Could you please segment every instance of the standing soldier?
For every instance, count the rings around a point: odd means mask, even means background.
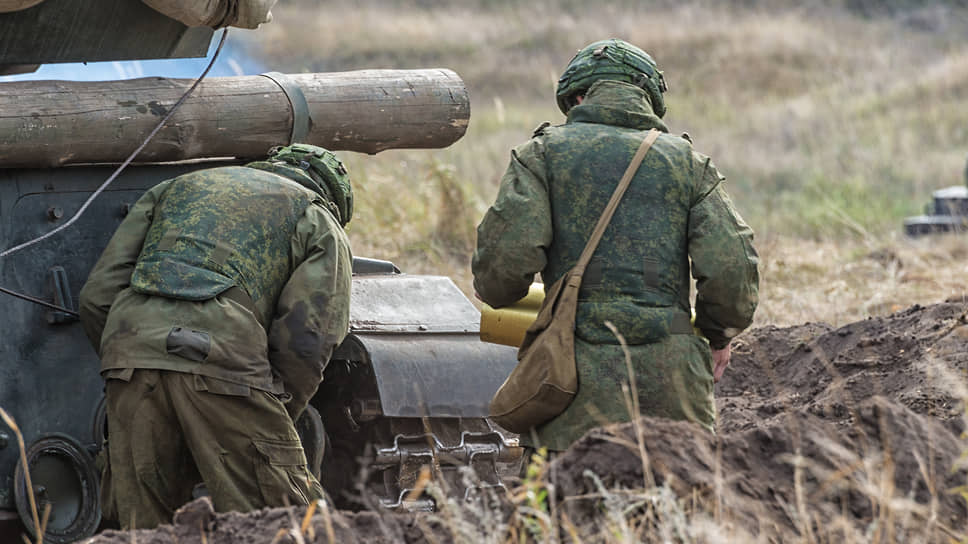
[[[246,511],[267,506],[302,504],[321,497],[320,485],[307,469],[307,462],[293,423],[317,390],[330,355],[347,334],[352,261],[348,240],[343,230],[352,213],[352,191],[345,168],[331,152],[313,146],[298,144],[272,150],[266,161],[197,171],[168,180],[151,189],[135,204],[107,246],[80,294],[83,327],[101,358],[106,390],[109,437],[108,463],[102,482],[102,507],[126,528],[148,528],[170,521],[174,510],[192,498],[193,486],[203,481],[218,511]]]
[[[575,56],[558,82],[557,103],[568,119],[563,126],[542,125],[530,140],[514,149],[495,202],[478,226],[478,241],[472,264],[475,289],[482,300],[495,307],[506,306],[526,295],[536,273],[540,272],[545,286],[551,286],[576,263],[619,180],[650,128],[663,132],[646,155],[585,272],[577,307],[575,347],[579,387],[577,396],[564,412],[522,438],[525,444],[561,451],[594,426],[631,419],[621,386],[630,380],[621,344],[605,323],[611,321],[628,345],[642,414],[694,421],[712,431],[715,418],[713,384],[729,363],[731,339],[751,324],[758,296],[757,255],[752,245],[753,233],[732,206],[723,184],[724,179],[707,157],[693,150],[689,137],[672,137],[663,121],[665,82],[653,59],[640,49],[619,39],[591,43]],[[695,325],[707,339],[694,335],[690,320],[690,259],[692,276],[696,279]]]

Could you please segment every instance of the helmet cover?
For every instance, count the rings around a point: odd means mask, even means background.
[[[306,171],[311,177],[325,189],[338,212],[340,224],[344,226],[351,220],[353,209],[353,197],[351,183],[347,170],[341,161],[332,152],[320,147],[301,143],[295,143],[290,145],[274,147],[269,152],[267,161],[272,162],[279,161]]]
[[[654,113],[661,118],[666,110],[663,98],[663,94],[667,89],[662,73],[651,56],[641,49],[625,41],[613,38],[592,43],[578,52],[568,65],[559,80],[556,93],[557,102],[561,111],[566,114],[577,102],[577,96],[583,94],[598,80],[618,80],[638,86],[646,91],[649,96]]]

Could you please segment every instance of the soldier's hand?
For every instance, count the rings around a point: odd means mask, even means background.
[[[712,350],[712,354],[714,366],[713,372],[714,378],[714,382],[718,382],[721,378],[725,370],[729,363],[731,354],[731,347],[729,343],[722,349],[716,350]]]

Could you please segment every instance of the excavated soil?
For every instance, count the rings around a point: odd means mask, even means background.
[[[678,530],[692,541],[716,541],[728,535],[758,542],[959,542],[968,532],[966,500],[951,490],[968,484],[968,471],[959,459],[966,450],[964,400],[968,394],[968,317],[965,303],[944,303],[927,307],[915,306],[891,316],[869,319],[837,328],[815,322],[788,328],[767,327],[750,331],[737,341],[730,369],[716,388],[720,422],[715,436],[686,423],[651,419],[594,430],[553,462],[549,476],[556,485],[555,504],[585,541],[600,541],[615,534],[614,513],[621,509],[629,519],[644,520],[635,538],[662,541],[677,521],[674,516],[706,516],[714,530],[703,532],[694,524]],[[299,542],[299,537],[286,532],[301,522],[304,509],[279,509],[243,514],[212,514],[206,502],[195,502],[177,516],[174,525],[134,534],[108,531],[91,540],[89,544],[187,544],[270,543],[282,532],[279,542]],[[476,541],[449,515],[332,512],[313,516],[306,542],[327,542],[330,532],[338,542],[435,542]],[[504,503],[485,524],[479,512],[467,516],[483,535],[505,529],[512,509]],[[652,486],[668,489],[681,499],[664,504],[660,494],[642,492]]]
[[[774,542],[843,540],[847,542],[952,542],[964,537],[966,530],[966,502],[950,490],[968,483],[966,470],[953,470],[968,444],[964,439],[968,330],[965,304],[946,303],[927,307],[915,306],[888,317],[869,319],[838,328],[813,323],[787,328],[765,327],[748,332],[738,343],[729,369],[717,388],[719,423],[717,437],[695,432],[689,424],[643,419],[642,434],[656,484],[669,486],[680,495],[715,509],[723,519],[756,540]],[[561,496],[578,496],[599,490],[590,473],[598,475],[606,488],[643,488],[642,460],[615,438],[636,443],[635,428],[627,425],[593,431],[557,461]],[[601,525],[599,499],[573,501],[566,508],[578,526]]]

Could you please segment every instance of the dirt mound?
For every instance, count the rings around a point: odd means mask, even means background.
[[[927,307],[915,306],[888,317],[869,319],[838,328],[813,323],[787,328],[766,327],[749,332],[738,341],[729,371],[717,388],[720,425],[715,437],[688,423],[645,418],[635,423],[595,429],[551,464],[548,480],[556,486],[546,505],[564,537],[581,540],[823,542],[949,542],[964,539],[968,520],[965,500],[951,490],[968,484],[968,471],[959,459],[967,448],[963,399],[968,398],[968,321],[965,304],[946,303]],[[329,531],[341,542],[429,542],[473,541],[519,529],[541,540],[541,515],[514,512],[508,502],[488,512],[458,507],[435,514],[317,513],[308,524],[316,542],[326,542]],[[206,503],[194,503],[176,517],[174,526],[134,534],[137,543],[265,543],[301,524],[305,509],[280,509],[241,514],[212,514]],[[130,533],[106,532],[88,544],[131,543]],[[295,536],[282,536],[279,542],[299,542]]]
[[[876,395],[884,396],[920,414],[948,422],[959,433],[964,412],[960,402],[966,396],[968,364],[968,319],[964,303],[945,303],[928,307],[916,306],[887,317],[867,319],[835,329],[823,324],[809,324],[787,328],[766,327],[752,331],[738,341],[729,370],[717,388],[720,432],[729,433],[757,426],[788,411],[804,409],[829,421],[849,424],[852,417],[849,407]]]
[[[731,366],[717,390],[720,419],[718,436],[700,433],[687,423],[642,419],[639,440],[634,424],[594,430],[556,462],[559,495],[571,520],[591,534],[601,534],[613,520],[601,514],[629,502],[619,491],[665,486],[715,515],[716,532],[732,527],[739,534],[765,541],[946,542],[965,537],[966,502],[950,490],[968,483],[966,469],[953,470],[968,444],[959,437],[964,431],[965,378],[968,367],[968,329],[964,304],[943,304],[927,307],[915,306],[892,316],[865,320],[836,329],[819,323],[787,328],[766,327],[752,331],[739,341]],[[660,495],[638,492],[637,499],[651,501],[653,510]],[[665,512],[665,524],[672,513],[686,517],[690,510],[679,505],[679,511]],[[640,441],[650,464],[646,472],[638,450]],[[654,512],[642,519],[658,520]],[[590,497],[576,501],[565,497]]]
[[[642,443],[647,454],[650,482],[646,483],[634,426],[627,425],[593,431],[557,461],[556,482],[568,517],[589,536],[612,530],[613,521],[601,512],[627,509],[633,498],[655,502],[663,497],[653,487],[665,487],[720,517],[719,528],[730,527],[736,534],[772,542],[827,541],[837,537],[849,542],[947,542],[965,529],[965,501],[948,491],[966,482],[967,471],[951,471],[965,445],[943,424],[880,396],[852,408],[854,421],[847,427],[817,417],[805,410],[797,410],[752,429],[713,437],[686,423],[642,419]],[[669,515],[685,518],[693,512],[681,506],[657,521],[667,525],[675,522]],[[640,490],[629,497],[624,490]],[[587,497],[571,501],[568,497]]]

